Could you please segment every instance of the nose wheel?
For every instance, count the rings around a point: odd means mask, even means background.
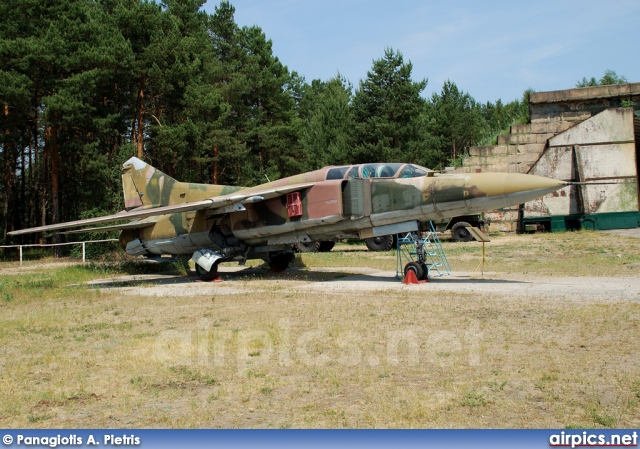
[[[404,275],[406,278],[409,272],[413,272],[417,280],[428,280],[428,266],[423,262],[413,261],[405,265],[404,271]]]

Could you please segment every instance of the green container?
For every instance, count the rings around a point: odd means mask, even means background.
[[[584,229],[589,230],[599,230],[620,229],[635,228],[640,226],[640,211],[629,211],[627,212],[619,212],[592,214],[583,215],[579,214],[564,215],[560,216],[536,217],[526,217],[522,219],[520,229],[525,231],[540,230],[555,232]]]

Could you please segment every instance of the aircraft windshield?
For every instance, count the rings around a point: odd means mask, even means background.
[[[427,171],[421,168],[408,164],[401,170],[399,177],[403,178],[407,178],[420,177],[427,175]]]
[[[410,164],[392,163],[377,163],[375,164],[365,164],[350,166],[345,166],[335,167],[328,170],[326,178],[328,180],[344,179],[345,175],[349,178],[409,178],[425,176],[429,170],[421,167]]]
[[[343,166],[345,167],[340,167],[332,168],[328,170],[326,179],[329,180],[343,179],[344,178],[346,173],[350,166]]]

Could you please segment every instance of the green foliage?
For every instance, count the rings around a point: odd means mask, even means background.
[[[402,53],[386,48],[383,58],[374,61],[372,69],[360,83],[360,88],[356,91],[352,104],[354,121],[352,147],[353,154],[351,158],[351,162],[392,161],[416,162],[429,137],[421,124],[425,101],[420,95],[427,85],[426,79],[416,82],[411,80],[412,62],[405,63]]]
[[[461,155],[466,154],[470,146],[476,144],[488,132],[488,126],[482,115],[482,108],[469,94],[459,90],[455,83],[446,80],[440,94],[433,93],[430,103],[432,114],[434,118],[433,125],[433,133],[437,136],[442,157],[446,156],[449,160],[454,161]]]
[[[214,82],[218,83],[221,96],[228,105],[230,111],[221,121],[222,128],[216,132],[220,139],[213,144],[215,157],[214,162],[218,162],[219,171],[224,177],[222,183],[245,185],[252,185],[264,182],[265,173],[271,180],[301,171],[304,158],[297,137],[295,76],[272,54],[272,44],[258,27],[238,27],[234,21],[234,7],[224,0],[216,9],[216,13],[208,20],[208,28],[220,66],[213,72]]]
[[[0,3],[0,145],[3,167],[0,189],[4,204],[0,226],[5,231],[115,212],[122,208],[121,163],[136,155],[177,179],[191,182],[249,186],[325,166],[377,161],[410,162],[438,169],[450,164],[459,164],[471,144],[488,143],[511,125],[528,121],[528,91],[521,101],[480,104],[450,81],[427,101],[422,95],[428,80],[412,80],[412,62],[405,62],[402,52],[387,48],[356,88],[340,74],[326,81],[305,79],[282,64],[273,53],[272,44],[259,27],[239,27],[235,21],[235,9],[228,0],[221,1],[212,15],[201,11],[203,0],[122,0],[46,2],[16,0]],[[627,81],[612,71],[607,71],[599,83]],[[26,236],[15,241],[31,242],[39,236]]]
[[[299,113],[302,124],[300,134],[301,143],[306,152],[309,163],[308,169],[313,170],[328,165],[350,164],[352,160],[350,134],[353,124],[353,112],[350,104],[352,97],[352,87],[345,78],[339,75],[325,83],[315,79],[307,88],[300,103],[300,109]]]
[[[492,145],[496,144],[496,136],[504,134],[508,134],[510,126],[515,125],[529,123],[529,95],[534,90],[528,89],[523,93],[522,100],[515,100],[504,105],[501,100],[497,100],[495,103],[489,102],[482,106],[482,114],[486,122],[488,127],[485,134],[478,143],[480,145]]]
[[[576,82],[576,87],[580,88],[583,87],[587,87],[598,86],[599,84],[595,77],[590,77],[592,78],[588,79],[584,76],[580,81]]]
[[[604,85],[620,84],[624,84],[629,82],[625,76],[619,76],[614,70],[606,69],[604,75],[599,79],[601,80],[596,80],[594,76],[588,79],[584,77],[576,83],[576,87],[588,87]]]
[[[120,164],[135,154],[169,174],[184,181],[247,185],[263,182],[265,172],[273,179],[299,172],[305,164],[298,135],[300,129],[293,90],[294,78],[272,53],[271,44],[258,27],[240,28],[234,23],[234,8],[224,0],[212,16],[200,11],[202,0],[167,0],[162,3],[140,0],[41,2],[19,0],[0,4],[0,102],[6,107],[0,117],[4,132],[0,143],[5,163],[3,196],[6,204],[3,228],[7,230],[79,218],[83,211],[115,212],[122,207]]]

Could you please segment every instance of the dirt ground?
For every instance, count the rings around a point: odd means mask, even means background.
[[[419,285],[405,285],[396,278],[394,253],[371,254],[358,247],[335,247],[334,254],[316,255],[282,273],[271,273],[264,267],[221,266],[221,282],[206,283],[180,273],[117,275],[48,264],[0,269],[0,337],[0,427],[327,428],[514,428],[639,427],[640,421],[640,278],[637,274],[639,241],[624,235],[589,233],[540,236],[501,236],[492,240],[485,272],[469,272],[478,264],[480,247],[475,243],[447,247],[460,270]]]
[[[640,226],[639,228],[623,229],[618,229],[605,231],[601,231],[603,232],[616,235],[628,236],[631,237],[640,238]]]
[[[532,296],[581,301],[640,301],[640,277],[548,277],[517,275],[507,275],[503,273],[487,272],[465,273],[457,272],[439,277],[432,277],[429,282],[416,285],[405,285],[397,278],[395,272],[358,267],[339,267],[327,268],[317,267],[312,269],[290,268],[287,272],[270,275],[271,279],[259,283],[264,287],[278,286],[283,290],[308,294],[324,292],[336,294],[363,295],[370,293],[390,291],[415,294],[420,296],[434,292],[457,294],[490,293],[494,295],[520,297]],[[94,281],[89,284],[106,292],[116,292],[127,295],[160,296],[174,297],[196,295],[217,295],[255,293],[256,289],[248,285],[246,279],[251,276],[260,276],[264,270],[260,268],[246,268],[220,267],[221,282],[199,282],[195,276],[186,277],[180,274],[163,274],[124,276]],[[323,279],[322,274],[330,275],[330,279]]]

